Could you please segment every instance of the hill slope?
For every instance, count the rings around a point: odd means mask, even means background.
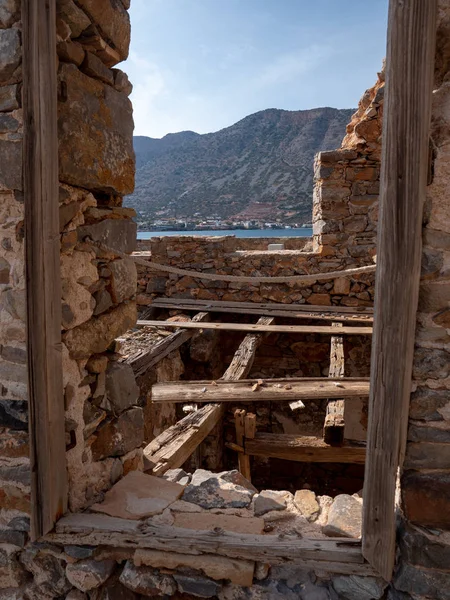
[[[268,221],[279,219],[286,223],[310,221],[312,206],[313,160],[315,152],[338,148],[345,134],[345,128],[354,110],[348,109],[319,108],[305,111],[289,111],[270,109],[250,115],[232,126],[215,133],[200,135],[193,132],[170,134],[159,140],[142,137],[135,137],[135,147],[137,159],[136,190],[125,202],[135,208],[143,221],[159,218],[191,218],[197,214],[197,219],[215,216],[225,219],[260,219]]]

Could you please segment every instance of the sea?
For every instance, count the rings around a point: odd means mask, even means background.
[[[288,229],[240,229],[232,230],[194,230],[190,231],[186,230],[174,231],[138,231],[137,238],[142,240],[149,239],[153,237],[168,236],[226,236],[233,235],[239,238],[261,238],[301,237],[311,237],[313,232],[312,228],[290,228]]]

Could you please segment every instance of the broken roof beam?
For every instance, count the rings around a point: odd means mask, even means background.
[[[324,442],[331,445],[339,446],[343,444],[344,440],[345,421],[344,417],[345,401],[342,399],[332,399],[327,404],[323,435]],[[343,378],[345,373],[344,340],[341,335],[336,335],[331,338],[329,378]],[[342,323],[333,323],[332,326],[339,330],[342,328]]]
[[[245,439],[245,452],[251,455],[263,457],[275,458],[303,462],[313,462],[365,464],[366,448],[361,446],[346,444],[342,446],[338,447],[331,446],[327,444],[320,438],[286,434],[257,433],[254,439]]]
[[[125,362],[130,365],[133,369],[135,376],[139,376],[143,374],[150,368],[156,364],[191,338],[195,334],[195,330],[183,328],[184,322],[177,322],[177,325],[180,329],[148,349],[137,353],[128,357]],[[194,316],[190,323],[200,323],[207,320],[210,316],[205,312],[201,312]]]
[[[250,372],[254,361],[257,349],[263,340],[263,335],[258,333],[256,334],[247,334],[239,346],[229,366],[220,380],[229,381],[237,381],[246,378]],[[257,325],[272,325],[274,321],[274,317],[262,317],[258,320]]]
[[[265,380],[261,384],[255,380],[227,381],[190,381],[158,383],[152,387],[152,401],[156,403],[174,402],[178,403],[243,402],[278,401],[312,400],[317,399],[369,396],[369,378],[345,378],[337,380],[322,378],[298,378],[296,379],[275,379]]]
[[[181,467],[203,441],[219,421],[223,415],[224,410],[222,406],[211,404],[189,414],[177,423],[162,433],[144,448],[144,459],[150,462],[146,464],[152,464],[152,475],[162,476],[167,470]]]
[[[268,325],[232,323],[200,323],[192,321],[182,323],[171,321],[149,320],[138,320],[137,326],[146,326],[178,328],[183,327],[187,329],[205,329],[231,331],[239,331],[253,333],[273,332],[278,333],[299,333],[332,335],[336,332],[332,326],[306,325]],[[372,327],[366,326],[342,326],[341,335],[372,335]]]

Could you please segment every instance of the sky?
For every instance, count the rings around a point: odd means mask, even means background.
[[[135,134],[159,138],[169,133],[188,130],[204,133],[216,131],[233,124],[248,115],[267,108],[301,110],[325,106],[340,108],[354,108],[367,88],[373,85],[385,54],[388,0],[224,0],[131,0],[132,39],[129,59],[121,66],[128,74],[134,86],[132,97],[135,121]]]

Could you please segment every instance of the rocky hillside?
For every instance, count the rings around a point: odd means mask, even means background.
[[[313,170],[313,157],[317,151],[339,148],[353,109],[319,108],[305,111],[265,110],[249,116],[232,126],[215,133],[201,135],[191,132],[171,134],[159,139],[135,137],[135,146],[137,158],[136,190],[127,200],[127,204],[137,209],[140,221],[151,221],[155,219],[200,219],[215,216],[225,219],[247,220],[251,219],[271,221],[279,219],[287,223],[311,221]]]

